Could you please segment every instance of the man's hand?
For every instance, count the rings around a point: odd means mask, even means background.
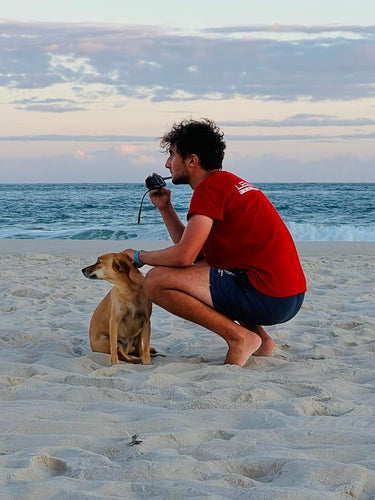
[[[141,251],[141,250],[135,251],[137,250],[131,249],[127,249],[122,252],[122,253],[126,254],[131,260],[136,268],[139,268],[143,266],[145,264],[140,260],[139,255]]]
[[[152,203],[159,211],[162,211],[171,205],[171,191],[164,187],[161,188],[156,190],[152,190],[149,192],[149,196]]]
[[[134,258],[135,252],[137,250],[131,249],[127,249],[122,252],[123,253],[125,253],[132,261],[133,262],[134,262]]]

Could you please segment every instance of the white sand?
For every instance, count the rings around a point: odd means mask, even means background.
[[[111,368],[108,355],[90,352],[87,332],[90,315],[111,285],[85,279],[80,270],[100,254],[129,247],[152,248],[165,242],[59,241],[35,240],[0,240],[1,281],[1,401],[0,499],[172,498],[309,499],[375,499],[375,493],[375,244],[305,243],[299,245],[309,289],[303,308],[292,322],[268,329],[278,344],[276,354],[269,358],[252,358],[244,369],[222,365],[226,350],[225,343],[213,333],[174,317],[156,307],[152,317],[152,345],[168,356],[154,359],[152,366],[122,364]],[[131,445],[134,433],[141,442]]]

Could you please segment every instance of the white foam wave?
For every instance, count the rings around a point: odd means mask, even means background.
[[[105,228],[86,227],[84,226],[67,229],[50,229],[40,230],[21,228],[0,228],[0,238],[15,239],[73,239],[92,240],[96,239],[101,240],[130,240],[143,239],[164,240],[168,239],[167,231],[162,223],[157,223],[153,224],[142,224],[138,226],[128,227],[119,227],[113,226]],[[326,224],[306,223],[286,222],[287,225],[295,241],[361,241],[370,242],[375,241],[375,224],[369,224],[360,226],[345,224]]]
[[[302,223],[289,222],[287,225],[295,241],[366,241],[368,242],[375,241],[375,224],[364,226],[357,226],[345,224],[333,225]]]

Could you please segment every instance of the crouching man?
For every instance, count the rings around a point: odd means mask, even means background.
[[[225,146],[223,134],[212,121],[205,119],[200,121],[190,120],[176,124],[161,138],[161,145],[169,155],[165,166],[171,172],[173,184],[189,184],[193,191],[187,216],[186,226],[181,222],[172,205],[170,191],[165,187],[150,192],[151,202],[158,208],[174,244],[162,250],[148,251],[127,249],[126,253],[139,265],[146,264],[154,267],[145,277],[144,287],[150,299],[163,308],[176,315],[205,327],[222,337],[228,345],[225,363],[243,366],[251,355],[269,356],[275,348],[275,343],[262,326],[283,323],[294,317],[301,307],[306,289],[306,281],[293,240],[287,228],[274,207],[262,192],[244,179],[222,169]]]

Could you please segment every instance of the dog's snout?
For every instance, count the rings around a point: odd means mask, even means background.
[[[95,274],[91,274],[88,268],[83,268],[82,271],[83,275],[87,278],[91,279],[95,279],[96,277],[96,275]]]

